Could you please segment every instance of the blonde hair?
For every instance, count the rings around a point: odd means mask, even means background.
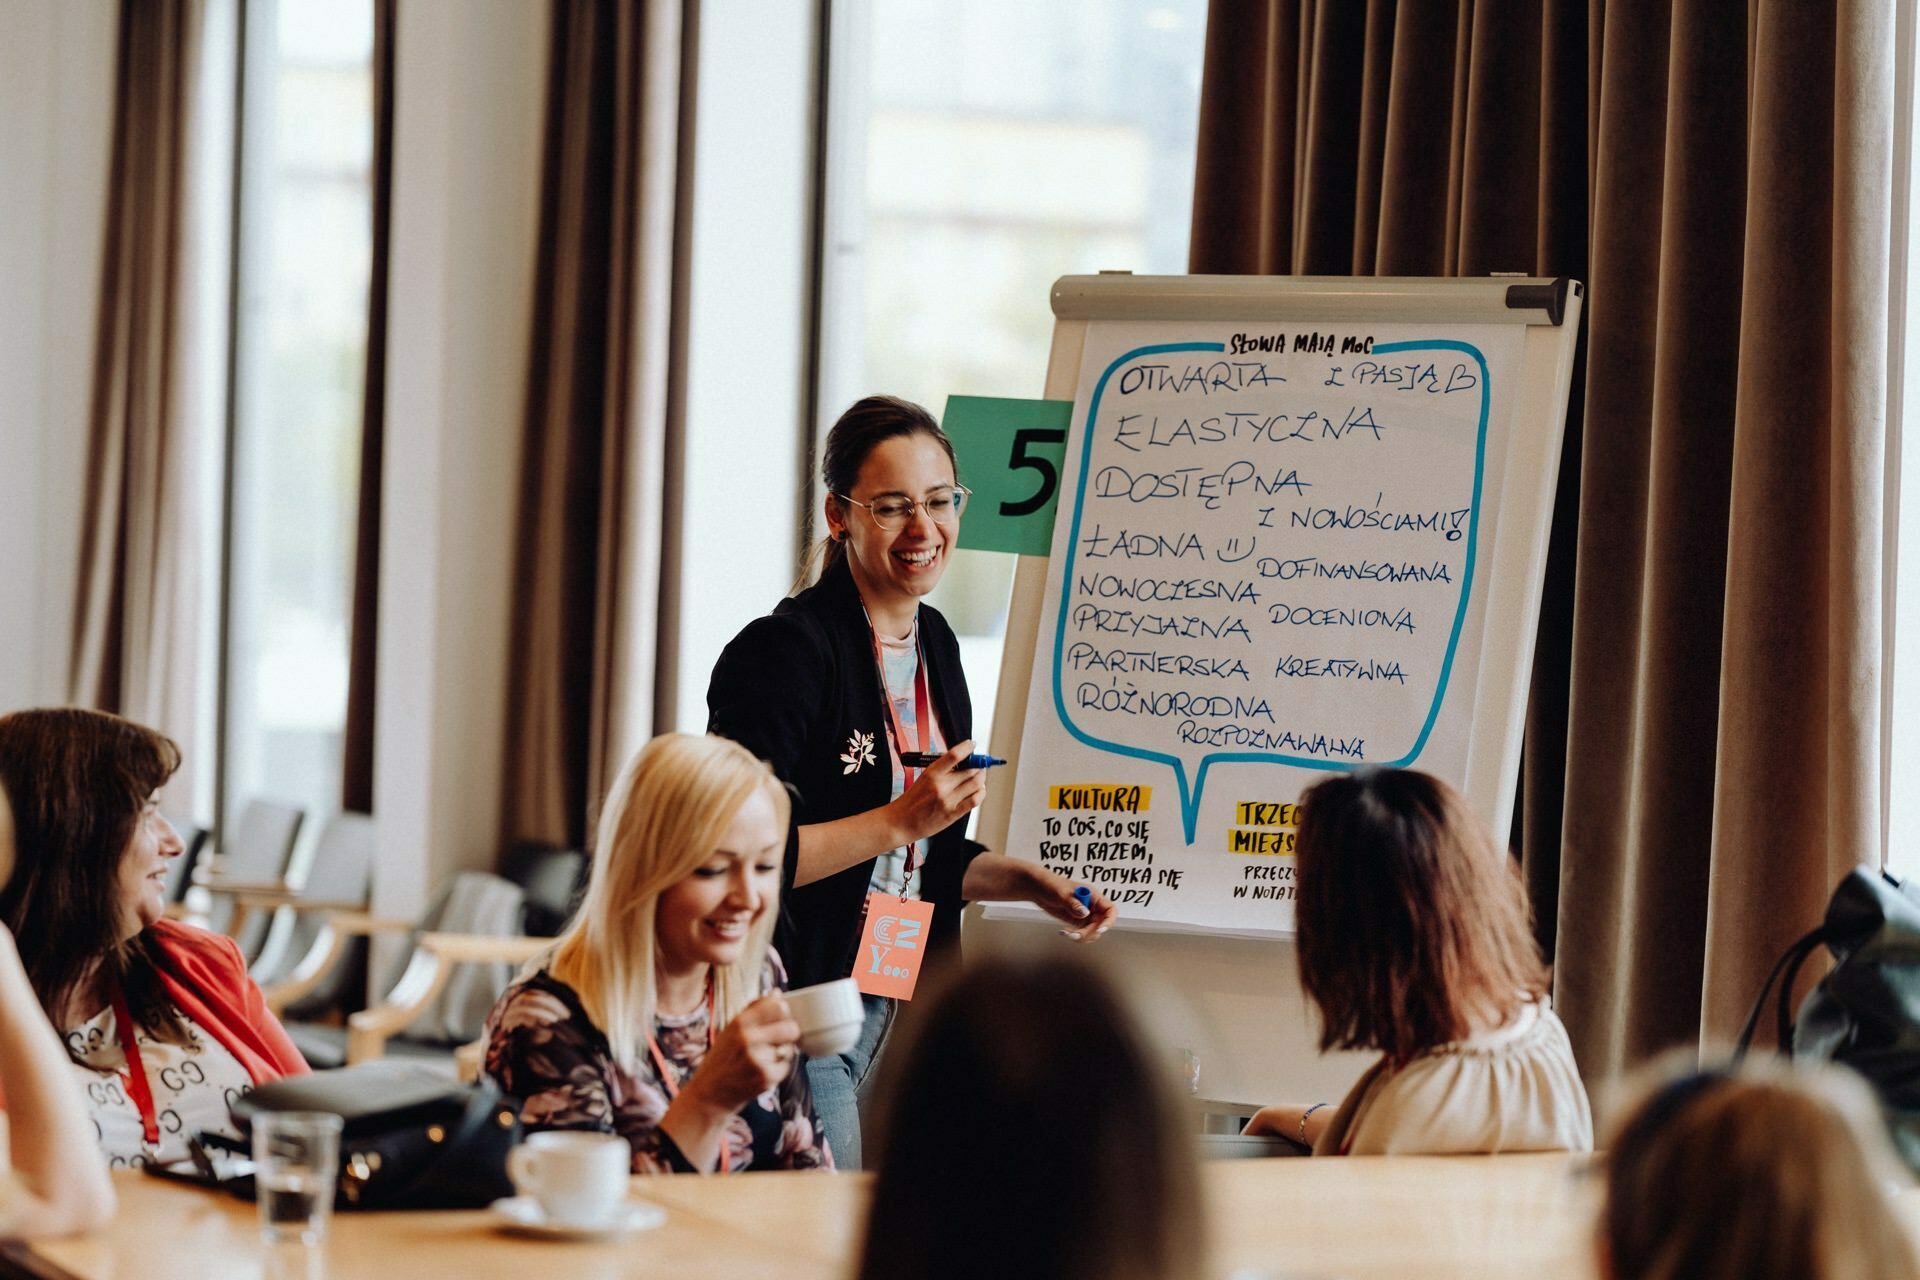
[[[1816,1276],[1829,1280],[1904,1280],[1920,1272],[1920,1263],[1893,1209],[1888,1186],[1908,1181],[1892,1155],[1877,1102],[1865,1083],[1841,1068],[1797,1066],[1775,1061],[1673,1077],[1635,1105],[1610,1144],[1601,1246],[1614,1280],[1769,1280]]]
[[[610,792],[602,814],[590,882],[577,915],[556,941],[548,971],[575,991],[588,1015],[604,1030],[616,1061],[629,1070],[636,1069],[652,1026],[656,1003],[656,910],[659,896],[711,859],[734,816],[757,789],[768,789],[782,840],[789,820],[789,799],[770,768],[739,745],[719,737],[670,733],[653,739],[628,762]],[[751,928],[738,961],[713,969],[715,1031],[757,997],[778,909],[777,889]]]

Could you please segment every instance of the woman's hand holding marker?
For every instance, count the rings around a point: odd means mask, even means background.
[[[1006,765],[1007,762],[1003,759],[982,753],[976,753],[968,756],[957,764],[957,768],[965,770],[977,770]],[[940,758],[936,753],[905,753],[901,760],[906,767],[922,768],[930,765]]]
[[[986,793],[986,769],[968,768],[965,762],[972,753],[973,741],[965,739],[928,764],[905,792],[892,803],[902,844],[922,839],[944,829],[979,806]]]

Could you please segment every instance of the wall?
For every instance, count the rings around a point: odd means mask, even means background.
[[[802,458],[811,284],[811,245],[814,5],[784,0],[736,0],[703,6],[699,19],[693,184],[682,541],[676,705],[660,709],[666,722],[688,732],[705,730],[707,681],[721,648],[741,627],[789,593],[795,578],[800,512],[796,472]]]
[[[398,8],[388,366],[376,722],[375,812],[379,815],[374,910],[409,919],[420,914],[435,887],[461,867],[491,868],[497,857],[513,536],[529,339],[548,37],[545,7],[508,0],[410,0]]]
[[[0,48],[0,228],[0,388],[0,545],[0,636],[0,710],[63,700],[75,583],[94,326],[110,141],[118,9],[106,0],[11,0]]]

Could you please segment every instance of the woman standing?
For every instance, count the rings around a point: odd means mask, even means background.
[[[1032,862],[990,853],[964,835],[966,818],[986,795],[986,771],[962,767],[973,748],[971,705],[954,633],[938,612],[921,601],[937,585],[953,552],[968,491],[958,483],[952,445],[926,410],[900,399],[875,395],[849,407],[828,434],[822,464],[828,537],[820,579],[735,636],[715,666],[708,694],[711,731],[736,740],[771,764],[799,792],[784,865],[788,907],[776,939],[797,987],[853,974],[869,895],[884,895],[931,905],[928,965],[942,964],[957,944],[960,908],[971,899],[1032,902],[1067,924],[1071,937],[1090,940],[1108,927],[1114,906],[1097,890],[1083,907],[1068,881]],[[858,1100],[893,1019],[895,1000],[868,993],[864,1034],[849,1054],[808,1062],[816,1101],[841,1168],[860,1167]]]
[[[14,811],[17,863],[0,897],[0,923],[12,932],[27,977],[47,1018],[60,1033],[86,1095],[98,1145],[115,1168],[185,1158],[187,1137],[202,1129],[237,1137],[229,1104],[255,1085],[309,1069],[265,1002],[232,939],[164,918],[167,864],[183,850],[178,836],[158,809],[156,794],[181,763],[176,744],[150,729],[101,712],[64,708],[22,711],[0,717],[0,780]]]
[[[580,909],[541,969],[509,987],[490,1015],[485,1070],[521,1103],[525,1128],[595,1130],[626,1138],[636,1174],[832,1167],[796,1063],[799,1028],[780,997],[780,962],[769,950],[788,814],[786,794],[766,767],[735,744],[713,737],[667,734],[642,748],[616,782],[602,815],[591,881]]]

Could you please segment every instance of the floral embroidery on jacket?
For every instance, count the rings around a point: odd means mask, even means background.
[[[543,970],[509,987],[490,1015],[484,1069],[509,1095],[520,1100],[522,1123],[529,1132],[553,1128],[617,1133],[629,1141],[634,1173],[686,1172],[693,1168],[659,1126],[671,1100],[650,1054],[631,1073],[616,1063],[604,1033],[589,1018],[572,988]],[[731,1119],[725,1138],[732,1170],[832,1168],[832,1158],[814,1114],[802,1058],[782,1084],[749,1103]],[[696,1072],[708,1049],[706,1010],[681,1018],[655,1016],[655,1035],[678,1086]],[[777,990],[785,978],[776,957],[770,955],[761,991]]]
[[[838,757],[844,764],[843,775],[852,774],[864,766],[876,763],[874,735],[857,731],[849,735],[847,750]]]

